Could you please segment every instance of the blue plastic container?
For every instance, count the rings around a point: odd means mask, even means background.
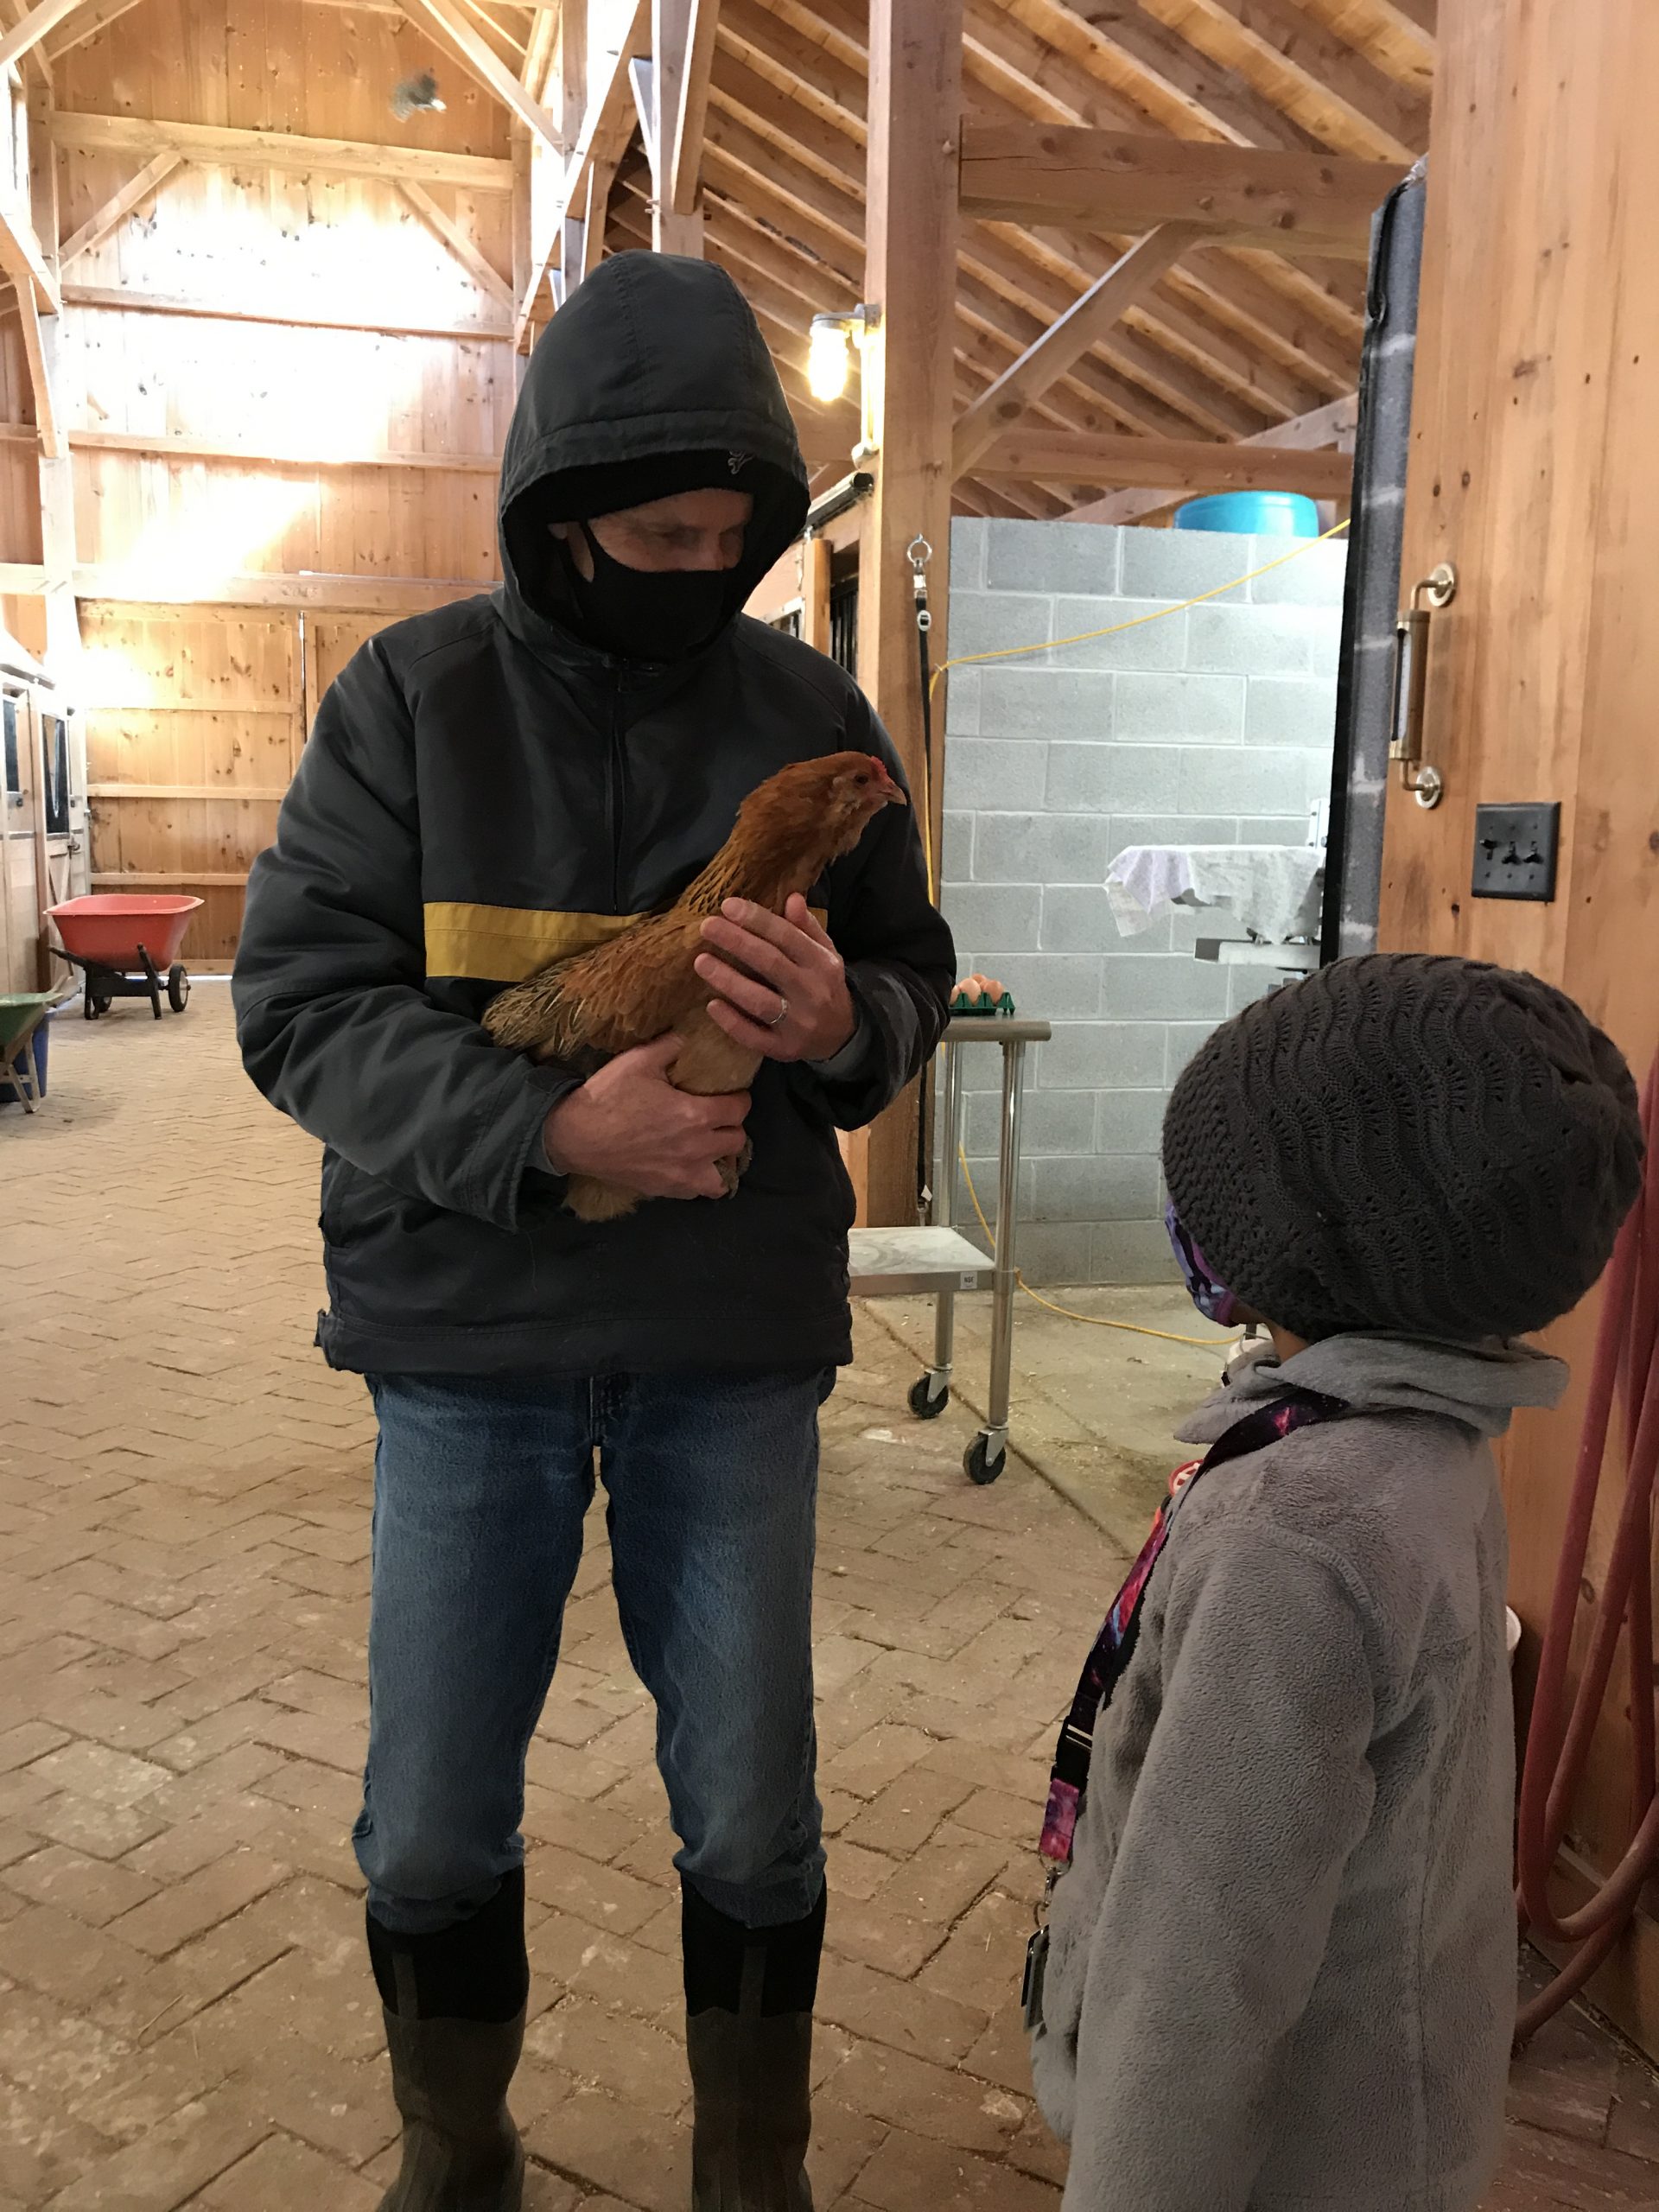
[[[1187,502],[1177,509],[1172,521],[1173,528],[1229,532],[1242,535],[1316,537],[1320,532],[1316,503],[1303,495],[1268,491],[1241,491],[1206,496]]]

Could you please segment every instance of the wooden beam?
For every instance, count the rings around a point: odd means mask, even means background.
[[[216,783],[184,784],[91,783],[85,792],[88,799],[124,800],[233,799],[260,804],[280,803],[287,795],[287,785],[243,786],[223,781]],[[103,709],[106,712],[120,713],[119,709]]]
[[[1341,453],[1258,444],[1105,435],[1065,435],[1046,432],[1017,431],[1005,435],[976,463],[975,474],[991,479],[1046,480],[1062,484],[1175,486],[1195,492],[1263,488],[1300,493],[1311,497],[1338,497],[1351,486],[1352,461]]]
[[[49,63],[55,63],[62,55],[97,36],[102,30],[130,11],[141,0],[88,0],[50,32],[38,49]],[[395,5],[395,0],[385,0],[388,6]]]
[[[1248,445],[1270,445],[1283,450],[1308,451],[1330,447],[1346,455],[1353,452],[1358,411],[1357,394],[1351,394],[1301,416],[1279,424],[1242,443]],[[1076,507],[1067,513],[1066,520],[1120,525],[1135,523],[1177,502],[1187,494],[1166,485],[1158,489],[1125,490]]]
[[[935,747],[933,789],[925,785],[914,598],[907,547],[919,534],[932,549],[928,575],[936,661],[949,651],[942,632],[948,604],[957,214],[954,159],[962,126],[963,0],[870,0],[865,296],[882,318],[866,355],[879,442],[872,495],[861,517],[859,681],[894,741],[930,830],[930,849],[938,855],[942,750]],[[879,1226],[914,1221],[918,1090],[912,1089],[871,1131],[868,1218]]]
[[[513,289],[489,262],[476,245],[422,186],[408,179],[399,181],[397,188],[408,205],[466,271],[476,286],[505,314],[513,308]]]
[[[953,473],[957,477],[970,474],[978,458],[1118,320],[1130,303],[1156,283],[1200,233],[1192,225],[1173,222],[1160,226],[1138,242],[991,385],[990,389],[957,421],[953,437]]]
[[[1357,51],[1353,30],[1344,36],[1318,20],[1314,10],[1281,0],[1148,0],[1147,10],[1215,65],[1238,72],[1287,118],[1322,144],[1352,154],[1410,160],[1425,149],[1428,134],[1428,103],[1421,86],[1404,87]]]
[[[551,6],[538,6],[534,10],[531,31],[519,79],[532,98],[545,103],[549,78],[553,61],[561,9]],[[585,0],[567,0],[569,13],[585,5]],[[561,118],[561,136],[564,130]]]
[[[301,442],[269,443],[255,439],[223,440],[200,436],[72,429],[67,438],[71,449],[178,460],[218,461],[237,466],[317,468],[376,467],[490,475],[499,473],[500,455],[385,448],[342,451],[322,440],[310,445]]]
[[[683,65],[681,68],[665,164],[667,205],[676,215],[695,213],[700,203],[702,149],[721,0],[688,0],[689,16],[685,35]]]
[[[40,43],[49,31],[73,14],[83,0],[37,0],[37,4],[27,12],[15,27],[0,37],[0,82],[3,81],[5,71]]]
[[[345,310],[332,314],[319,308],[301,308],[251,302],[243,305],[213,300],[73,284],[64,287],[64,302],[67,306],[133,313],[143,312],[306,328],[329,328],[378,332],[391,334],[493,342],[507,341],[512,334],[509,324],[377,318],[371,309]]]
[[[653,57],[636,56],[629,64],[629,84],[646,158],[654,175],[657,169],[655,88],[655,65]]]
[[[101,206],[60,249],[60,267],[103,244],[159,189],[160,186],[182,164],[182,156],[169,149],[156,156],[142,171]]]
[[[1033,124],[976,124],[963,126],[960,173],[962,211],[982,219],[1025,225],[1067,220],[1090,226],[1143,229],[1170,220],[1187,221],[1216,236],[1282,252],[1363,258],[1368,252],[1372,215],[1406,171],[1401,164]]]
[[[74,589],[78,598],[139,606],[193,604],[273,607],[289,607],[395,614],[426,611],[490,591],[490,580],[361,576],[339,573],[230,575],[207,585],[197,575],[174,589],[149,566],[137,573],[116,564],[81,564],[74,569]],[[0,564],[0,588],[10,589],[4,564]]]
[[[20,294],[27,290],[31,303],[40,314],[56,315],[61,305],[57,282],[48,264],[25,205],[0,198],[0,271],[17,287]]]
[[[458,55],[472,75],[554,150],[566,151],[551,117],[451,0],[402,0],[406,13],[412,21]]]
[[[21,321],[24,352],[31,385],[41,452],[48,459],[60,458],[64,449],[41,318],[30,283],[14,276],[15,295]],[[0,264],[3,264],[4,232],[0,230]]]
[[[597,269],[604,255],[607,217],[616,166],[613,162],[596,160],[589,167],[586,207],[582,222],[575,226],[580,234],[580,275],[585,278]]]
[[[210,585],[194,576],[185,587],[173,590],[150,567],[137,574],[118,564],[77,564],[73,573],[76,599],[133,606],[219,605],[231,607],[292,607],[397,615],[427,611],[490,591],[490,580],[364,576],[337,573],[230,575]],[[44,564],[0,563],[0,595],[37,596],[46,590],[48,580]]]
[[[530,342],[537,303],[564,224],[587,201],[589,171],[596,161],[614,162],[620,158],[632,132],[634,113],[629,73],[631,62],[644,51],[650,35],[652,0],[635,0],[621,28],[619,47],[585,110],[555,204],[552,234],[532,256],[531,280],[518,304],[512,334],[515,345],[522,351]]]
[[[701,258],[704,250],[702,215],[696,202],[683,213],[675,211],[671,169],[687,74],[687,48],[691,29],[691,0],[653,0],[653,50],[651,127],[645,137],[652,179],[652,244],[654,250]]]
[[[168,889],[202,887],[244,887],[249,880],[249,871],[100,871],[91,874],[90,880],[94,889],[108,891],[122,888]]]
[[[536,217],[531,225],[531,252],[528,283],[515,275],[515,330],[518,326],[518,303],[529,302],[534,293],[534,270],[545,267],[556,252],[560,264],[553,295],[561,307],[584,276],[586,206],[572,206],[566,194],[566,164],[543,158],[537,149]],[[561,9],[558,60],[559,113],[562,132],[568,143],[580,134],[588,99],[588,0],[569,0]],[[588,191],[591,196],[594,172],[590,166]]]
[[[58,110],[52,130],[56,144],[79,151],[151,156],[168,150],[200,165],[264,167],[289,173],[369,177],[461,188],[473,193],[512,193],[512,175],[511,161],[400,146],[117,115]]]

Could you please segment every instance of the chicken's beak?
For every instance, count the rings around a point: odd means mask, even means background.
[[[878,787],[884,803],[904,806],[909,803],[902,788],[878,759],[875,764],[879,781]]]

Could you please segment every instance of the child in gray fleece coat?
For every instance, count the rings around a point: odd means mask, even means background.
[[[1640,1181],[1641,1142],[1634,1088],[1621,1054],[1569,1000],[1530,976],[1414,954],[1340,962],[1253,1005],[1203,1046],[1173,1093],[1163,1137],[1173,1239],[1195,1299],[1213,1319],[1265,1323],[1274,1347],[1245,1357],[1183,1433],[1206,1457],[1181,1475],[1094,1649],[1059,1744],[1043,1840],[1054,1886],[1027,1996],[1038,2098],[1071,2152],[1065,2212],[1474,2212],[1496,2163],[1516,1998],[1516,1921],[1511,1898],[1512,1720],[1505,1639],[1506,1537],[1491,1447],[1517,1408],[1553,1406],[1567,1380],[1562,1364],[1518,1340],[1574,1305],[1600,1274]]]

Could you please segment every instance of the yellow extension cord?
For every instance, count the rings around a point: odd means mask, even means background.
[[[1016,1268],[1015,1279],[1021,1291],[1040,1306],[1059,1316],[1094,1325],[1170,1342],[1212,1349],[1227,1349],[1227,1340],[1178,1334],[1099,1316],[1092,1316],[1056,1305],[1032,1289]],[[980,1203],[964,1149],[959,1143],[957,1154],[970,1198],[983,1233],[993,1244],[996,1242]]]
[[[929,688],[930,702],[941,680],[951,668],[1009,659],[1046,651],[1054,651],[1133,630],[1197,607],[1304,556],[1308,550],[1347,530],[1350,525],[1345,519],[1315,538],[1300,540],[1292,551],[1186,600],[1156,608],[1153,613],[1058,639],[1046,639],[1022,645],[948,658],[931,672]],[[922,761],[923,794],[922,823],[930,895],[937,900],[938,888],[931,837],[931,791],[925,752]]]
[[[1142,626],[1206,602],[1305,556],[1308,550],[1349,529],[1346,519],[1315,538],[1300,541],[1291,552],[1180,602],[1160,607],[1151,613],[1061,639],[948,658],[932,671],[929,689],[930,700],[947,671],[954,667],[1007,659],[1084,643]],[[1169,1342],[1211,1349],[1224,1345],[1228,1340],[1184,1335],[1085,1313],[1055,1304],[1033,1290],[1017,1268],[1014,1275],[1020,1289],[1036,1304],[1056,1315],[1085,1324]],[[931,838],[931,794],[925,755],[923,761],[923,797],[922,822],[930,896],[937,901],[938,891]],[[994,1244],[995,1239],[979,1199],[963,1146],[958,1144],[958,1157],[969,1195],[982,1232]]]

